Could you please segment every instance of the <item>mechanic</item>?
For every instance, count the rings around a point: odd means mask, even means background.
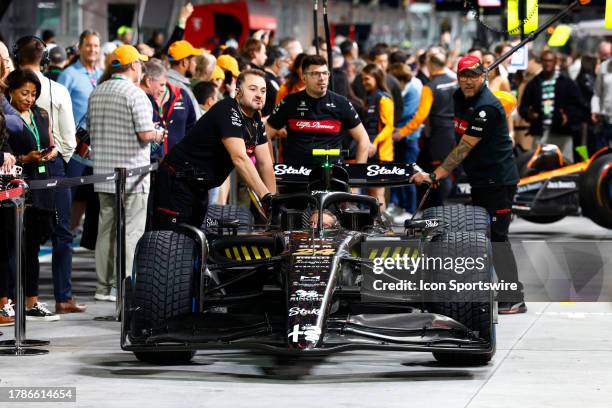
[[[287,141],[284,151],[284,163],[296,165],[312,165],[316,163],[312,155],[312,149],[319,148],[341,148],[343,129],[347,129],[350,136],[357,142],[356,153],[356,163],[363,163],[367,161],[370,144],[368,135],[351,103],[344,97],[328,90],[330,72],[325,59],[321,56],[309,55],[304,58],[301,65],[303,80],[306,86],[305,90],[286,96],[276,107],[268,119],[266,126],[268,136],[272,139],[279,136],[282,128],[287,127]]]
[[[522,285],[518,280],[517,265],[507,236],[511,218],[512,201],[517,189],[518,173],[513,158],[512,143],[507,126],[506,116],[503,106],[485,84],[485,71],[478,57],[469,55],[459,60],[458,69],[459,89],[454,93],[455,111],[454,125],[458,143],[442,163],[431,173],[419,172],[410,179],[418,184],[425,182],[436,185],[439,180],[449,177],[457,166],[462,165],[469,179],[473,205],[484,207],[490,215],[491,223],[491,239],[493,243],[493,262],[498,279],[518,283],[519,290],[515,292],[503,292],[498,294],[500,314],[524,313],[527,309],[523,298]]]
[[[264,72],[257,70],[245,70],[239,76],[237,82],[237,93],[235,98],[227,98],[214,105],[195,125],[184,138],[172,148],[161,163],[158,171],[154,202],[155,213],[153,223],[155,229],[170,229],[178,223],[187,223],[199,228],[204,220],[208,203],[208,190],[221,185],[235,167],[241,177],[260,199],[265,206],[269,205],[271,194],[277,190],[267,138],[259,113],[265,102],[266,89]]]

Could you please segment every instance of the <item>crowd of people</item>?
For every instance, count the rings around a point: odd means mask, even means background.
[[[457,102],[457,88],[469,99],[470,72],[480,75],[474,64],[488,67],[512,46],[504,42],[487,49],[472,49],[464,54],[436,44],[427,49],[407,49],[387,44],[376,44],[364,52],[352,39],[336,37],[329,62],[324,41],[316,39],[321,52],[290,37],[275,42],[269,32],[257,31],[241,47],[221,46],[212,50],[198,49],[183,38],[185,24],[193,9],[189,4],[181,9],[178,22],[167,42],[162,32],[155,32],[149,42],[133,45],[133,31],[128,27],[119,28],[115,42],[103,43],[100,34],[85,29],[74,46],[65,48],[56,44],[52,33],[20,38],[9,53],[7,46],[0,42],[0,89],[2,104],[0,119],[0,165],[8,172],[15,163],[21,165],[26,179],[62,178],[107,173],[118,167],[133,168],[161,161],[159,173],[128,180],[126,188],[126,263],[129,276],[136,244],[152,217],[155,224],[166,225],[184,217],[197,225],[208,203],[227,204],[230,188],[229,170],[235,167],[243,181],[263,199],[277,188],[268,174],[272,162],[311,164],[309,149],[341,144],[351,152],[347,159],[360,163],[417,162],[432,178],[457,148]],[[487,86],[493,92],[509,92],[518,100],[517,108],[502,116],[515,149],[530,150],[538,143],[555,143],[566,157],[576,161],[584,160],[582,145],[591,153],[612,143],[612,43],[602,40],[594,54],[562,56],[552,48],[530,53],[527,70],[512,71],[508,59],[492,71],[485,71]],[[81,245],[95,250],[97,279],[95,300],[116,301],[114,185],[110,182],[87,186],[34,191],[29,198],[25,218],[24,270],[27,320],[57,321],[60,314],[84,312],[87,306],[74,299],[71,286],[73,237],[80,235]],[[14,271],[12,214],[0,208],[2,234],[0,252],[0,325],[15,324],[11,298]],[[390,189],[372,188],[365,192],[377,198],[386,215],[397,222],[417,211],[417,187],[412,185]],[[55,306],[53,311],[38,299],[38,251],[49,238],[52,243],[52,266]],[[176,174],[198,173],[197,160],[210,163],[204,167],[211,182],[195,189],[190,181],[182,182]],[[441,177],[428,205],[441,205],[451,192],[452,172]],[[248,130],[246,142],[236,145],[226,135]],[[473,63],[458,81],[460,61]],[[218,135],[218,146],[202,139],[204,133]],[[149,196],[154,181],[168,189]],[[317,122],[298,120],[315,114]]]

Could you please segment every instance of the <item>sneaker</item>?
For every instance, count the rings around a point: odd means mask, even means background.
[[[498,302],[498,314],[518,314],[527,312],[527,307],[524,301],[518,302]]]
[[[110,292],[108,301],[109,300],[111,302],[116,302],[117,296],[117,289],[114,287],[112,287]]]
[[[100,301],[108,301],[110,297],[109,295],[97,293],[94,295],[94,299]]]
[[[2,308],[1,310],[0,308],[0,326],[9,326],[14,325],[15,321],[15,314],[13,306],[10,299],[9,299],[8,303],[4,304]]]
[[[394,219],[392,218],[400,215],[404,212],[403,208],[400,207],[393,203],[389,203],[384,212],[390,219]]]
[[[33,305],[33,307],[26,311],[26,321],[56,321],[60,319],[59,315],[57,315],[48,310],[45,303],[38,302]]]

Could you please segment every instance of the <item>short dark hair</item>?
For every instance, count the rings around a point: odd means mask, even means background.
[[[6,79],[6,83],[7,87],[5,92],[6,92],[8,96],[8,92],[21,88],[24,84],[30,83],[34,84],[36,88],[36,100],[40,96],[41,90],[41,84],[39,79],[35,72],[29,69],[16,69],[8,75]]]
[[[50,40],[56,37],[56,35],[54,31],[49,29],[45,29],[47,30],[43,30],[41,35],[41,39],[46,43]]]
[[[327,66],[327,62],[323,56],[319,55],[307,55],[302,61],[301,65],[302,73],[304,73],[308,67],[313,66],[321,66],[323,65]]]
[[[399,51],[395,51],[389,55],[389,64],[398,63],[404,63],[408,60],[409,56],[407,53],[401,50],[397,50]]]
[[[278,46],[272,46],[268,48],[267,53],[267,57],[266,61],[264,65],[265,67],[269,67],[273,65],[277,60],[282,59],[287,57],[287,51],[284,49]]]
[[[259,76],[265,80],[265,73],[262,71],[258,69],[248,69],[243,71],[242,71],[238,77],[236,83],[236,87],[239,88],[244,82],[246,78],[246,76],[251,75]]]
[[[196,99],[199,104],[204,104],[207,99],[215,95],[216,89],[215,84],[209,81],[201,81],[196,84],[193,88],[193,92]]]
[[[354,47],[354,43],[352,40],[348,39],[347,39],[340,44],[340,50],[343,55],[347,55],[351,53],[351,52]]]
[[[101,42],[101,37],[99,33],[93,30],[90,30],[86,29],[80,34],[79,39],[78,46],[81,47],[84,43],[87,38],[88,37],[92,36],[96,36]]]
[[[385,54],[388,54],[388,50],[384,47],[379,45],[371,48],[368,53],[368,58],[372,61],[374,61],[377,56]]]
[[[17,45],[16,53],[18,57],[18,61],[20,65],[40,65],[44,54],[46,45],[41,40],[36,37],[32,37],[23,39],[17,41]]]

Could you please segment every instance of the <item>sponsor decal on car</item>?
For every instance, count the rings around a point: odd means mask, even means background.
[[[547,185],[545,186],[549,189],[574,189],[577,187],[575,182],[573,181],[549,181]]]
[[[317,291],[311,290],[298,290],[291,294],[291,295],[289,299],[291,302],[310,301],[315,301],[319,300],[322,296]]]
[[[367,176],[373,177],[371,176],[390,175],[406,175],[405,169],[400,167],[394,166],[390,168],[384,166],[376,165],[371,165],[367,167]]]
[[[278,164],[274,166],[275,176],[290,175],[296,175],[309,176],[312,170],[312,169],[300,165],[299,169],[289,165],[282,164]]]
[[[300,327],[300,324],[294,324],[292,331],[289,332],[287,337],[291,339],[291,342],[296,343],[299,341],[299,336],[303,335],[306,341],[315,342],[319,340],[321,334],[321,330],[320,328],[308,325]]]
[[[304,316],[315,315],[319,315],[319,309],[315,308],[316,309],[308,309],[296,307],[290,307],[288,316]]]

